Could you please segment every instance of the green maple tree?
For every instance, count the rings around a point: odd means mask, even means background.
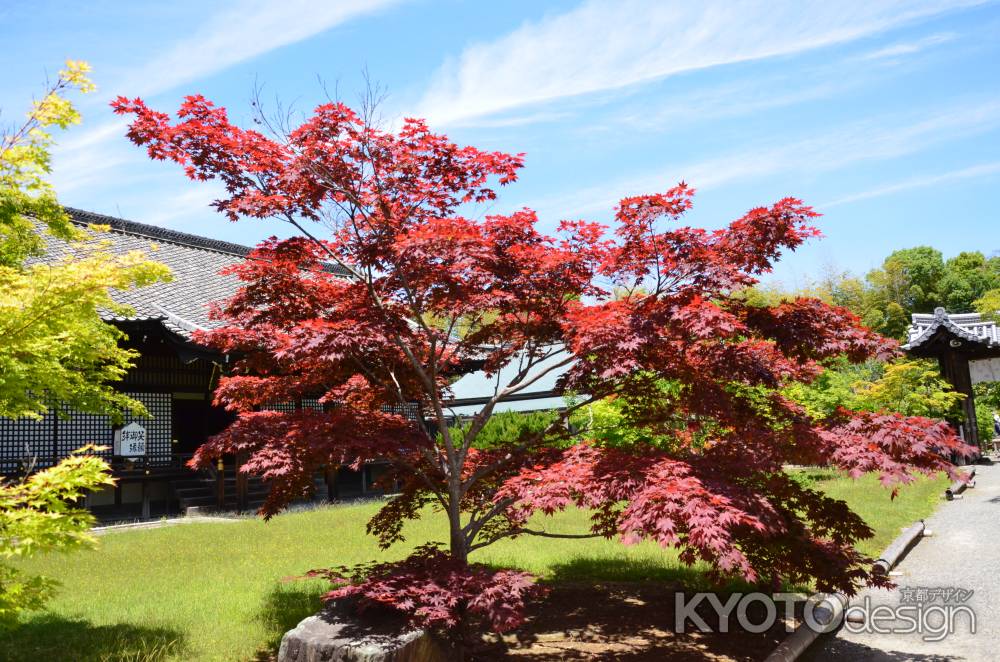
[[[128,312],[112,300],[108,290],[143,286],[168,277],[167,267],[150,261],[140,251],[118,256],[111,252],[110,242],[100,236],[107,229],[96,225],[86,229],[73,225],[59,202],[48,178],[51,168],[52,128],[64,129],[81,121],[80,114],[64,94],[75,89],[85,93],[93,90],[86,63],[70,61],[39,101],[34,102],[23,124],[0,137],[0,417],[38,417],[57,401],[82,411],[119,415],[126,410],[142,412],[141,404],[113,390],[109,384],[122,378],[137,354],[121,347],[122,332],[101,320],[99,310]],[[50,240],[66,242],[65,256],[57,261],[38,261]]]
[[[124,333],[101,320],[100,311],[129,312],[113,301],[108,290],[142,286],[169,277],[168,270],[138,252],[115,256],[101,226],[81,228],[71,223],[50,184],[52,129],[65,129],[80,122],[80,114],[65,93],[93,91],[86,62],[69,61],[40,99],[34,102],[23,123],[0,136],[0,416],[38,418],[58,401],[83,412],[106,413],[119,420],[124,412],[145,413],[142,405],[111,388],[131,366],[136,353],[119,346]],[[75,504],[91,490],[114,484],[108,464],[86,447],[56,465],[17,481],[0,481],[0,629],[14,625],[23,611],[40,609],[56,585],[50,578],[24,575],[5,561],[50,551],[68,551],[96,544],[89,530],[94,522],[93,515]],[[65,243],[60,260],[39,260],[53,241]]]

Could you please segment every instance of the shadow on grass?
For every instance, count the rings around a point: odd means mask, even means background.
[[[678,632],[674,614],[677,593],[681,591],[689,598],[698,589],[692,590],[689,584],[706,581],[696,569],[676,569],[672,572],[653,573],[657,580],[637,580],[634,567],[619,568],[612,562],[590,559],[566,564],[574,567],[567,575],[575,579],[547,580],[548,594],[529,608],[528,620],[522,627],[505,635],[486,635],[471,657],[477,661],[490,662],[509,659],[513,656],[532,662],[554,662],[558,660],[626,660],[633,662],[671,659],[693,662],[719,658],[743,661],[763,659],[785,635],[782,623],[762,633],[750,633],[733,626],[723,635],[718,617],[704,600],[695,610],[715,633],[700,633],[689,623]],[[748,613],[754,623],[762,622],[765,615],[762,605],[754,603]],[[577,580],[580,571],[590,573],[586,580]],[[718,591],[724,603],[728,588]]]
[[[95,625],[83,619],[70,619],[49,614],[44,614],[27,621],[0,637],[0,659],[15,662],[36,662],[40,660],[72,660],[82,662],[156,662],[169,659],[184,659],[186,650],[185,638],[181,632],[170,628],[143,626],[126,623],[107,625]]]
[[[263,607],[257,618],[264,624],[268,636],[266,645],[259,651],[255,659],[260,660],[276,659],[276,654],[283,635],[304,619],[317,613],[324,607],[320,597],[326,592],[321,582],[296,582],[298,583],[276,585],[265,598]]]
[[[712,583],[706,573],[706,568],[699,566],[686,566],[682,564],[668,564],[652,559],[633,560],[629,559],[577,557],[552,566],[551,575],[546,579],[552,583],[569,582],[654,582],[696,590],[717,590],[738,591],[750,589],[750,585],[740,581],[734,580],[721,586]]]

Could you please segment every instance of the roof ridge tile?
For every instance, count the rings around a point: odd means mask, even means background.
[[[126,219],[70,207],[63,207],[73,221],[79,224],[95,224],[108,225],[115,231],[195,248],[199,248],[246,258],[253,248],[244,245],[142,223]]]

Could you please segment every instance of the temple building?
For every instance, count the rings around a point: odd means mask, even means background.
[[[74,209],[67,209],[73,222],[82,226],[97,224],[110,226],[111,251],[123,254],[137,249],[172,271],[172,281],[111,294],[117,302],[129,305],[135,313],[125,318],[108,314],[104,319],[126,333],[125,345],[140,352],[134,367],[116,387],[144,404],[152,417],[126,419],[123,426],[112,427],[110,417],[63,410],[63,416],[56,415],[55,406],[41,420],[0,418],[0,476],[15,477],[29,470],[49,467],[88,442],[108,447],[105,457],[112,463],[118,487],[90,495],[88,505],[95,513],[109,517],[146,517],[185,512],[191,508],[219,508],[252,509],[262,501],[267,489],[261,482],[236,475],[232,458],[209,472],[194,472],[186,467],[187,460],[208,437],[226,428],[234,415],[212,404],[212,393],[229,358],[192,341],[192,332],[219,324],[209,318],[209,305],[229,298],[239,286],[236,277],[219,275],[222,269],[246,259],[251,249],[245,246]],[[317,477],[317,499],[365,494],[371,487],[371,469],[359,473],[342,469],[333,476]],[[67,244],[50,238],[44,261],[56,261],[67,253]],[[314,400],[291,403],[275,403],[274,408],[320,406]]]

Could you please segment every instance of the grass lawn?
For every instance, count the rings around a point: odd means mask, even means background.
[[[875,532],[874,537],[859,544],[858,549],[869,556],[877,557],[904,528],[930,515],[936,507],[950,482],[943,473],[932,479],[920,479],[915,483],[901,488],[900,493],[894,500],[890,500],[890,491],[882,487],[876,475],[870,473],[854,481],[833,470],[818,469],[801,469],[794,472],[830,497],[847,502],[855,513],[860,515]]]
[[[113,532],[102,537],[98,551],[42,557],[20,564],[24,570],[54,577],[64,584],[46,611],[31,615],[18,630],[0,635],[0,660],[248,660],[274,651],[284,631],[319,608],[320,582],[280,581],[312,568],[402,557],[418,543],[446,539],[443,518],[434,516],[408,526],[408,541],[382,553],[364,532],[365,523],[379,506],[371,503],[287,513],[265,523],[251,518],[234,523],[196,523],[146,530]],[[526,569],[551,580],[681,580],[691,587],[705,584],[697,570],[679,566],[674,553],[649,543],[628,547],[604,539],[577,541],[534,539],[501,542],[474,555],[474,560]],[[906,488],[894,502],[872,476],[851,481],[829,471],[801,470],[798,475],[835,497],[848,501],[878,532],[875,539],[862,545],[862,551],[875,555],[906,525],[931,513],[947,479],[924,480]],[[545,522],[550,530],[580,531],[586,527],[586,513],[571,510]]]

